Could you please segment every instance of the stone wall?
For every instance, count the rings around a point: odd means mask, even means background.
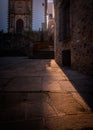
[[[62,60],[63,60],[62,53],[65,50],[70,50],[71,54],[71,67],[84,73],[91,75],[93,75],[93,0],[77,0],[79,1],[74,0],[64,0],[60,2],[60,0],[59,1],[59,3],[57,4],[55,8],[56,16],[55,21],[56,21],[55,44],[55,58],[58,64],[59,64],[63,65]],[[70,5],[68,6],[68,1],[70,2]],[[63,9],[63,13],[59,13],[62,12]],[[70,9],[69,7],[70,6]],[[69,11],[68,9],[69,8]],[[59,15],[60,14],[62,15]]]
[[[55,21],[55,26],[54,39],[54,51],[55,59],[58,64],[62,64],[62,60],[61,58],[62,56],[61,57],[62,51],[62,44],[63,43],[59,42],[58,38],[59,34],[58,35],[59,29],[59,14],[58,16],[59,12],[58,3],[60,3],[56,0],[54,0],[54,7],[55,15],[55,19],[54,23]]]
[[[84,72],[85,73],[93,74],[93,0],[88,0],[90,1],[84,0],[85,1],[81,0],[77,1],[72,0],[71,7],[72,11],[71,9],[72,14],[70,15],[74,16],[72,18],[72,40],[71,44],[72,60],[72,66],[78,68],[79,70]]]

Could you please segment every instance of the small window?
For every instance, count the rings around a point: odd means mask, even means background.
[[[10,27],[13,28],[14,26],[14,18],[12,16],[10,22]]]

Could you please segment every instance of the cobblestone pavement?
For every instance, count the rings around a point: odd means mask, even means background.
[[[26,57],[1,57],[0,60],[0,130],[4,129],[8,129],[8,128],[13,130],[24,129],[29,130],[27,129],[36,130],[89,130],[93,129],[93,81],[92,77],[87,76],[70,69],[64,68],[60,68],[53,59],[46,59],[48,60],[40,59],[29,59]]]

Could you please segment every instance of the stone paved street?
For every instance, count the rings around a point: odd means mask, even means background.
[[[82,74],[70,69],[64,68],[60,68],[53,59],[28,59],[28,57],[1,57],[0,60],[0,130],[4,129],[8,129],[8,128],[13,130],[24,129],[29,130],[27,129],[36,130],[88,130],[93,129],[93,78]]]

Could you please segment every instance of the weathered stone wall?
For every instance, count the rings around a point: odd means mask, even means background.
[[[85,73],[93,74],[93,0],[82,0],[74,1],[76,0],[71,0],[71,14],[72,18],[71,16],[72,27],[71,31],[72,35],[71,48],[72,56],[71,54],[72,62],[72,66]]]
[[[70,9],[68,13],[69,13],[69,18],[70,19],[66,18],[64,23],[63,24],[63,20],[62,18],[65,18],[62,16],[66,15],[66,11],[63,10],[63,14],[59,16],[61,17],[59,18],[57,18],[60,12],[60,8],[64,8],[63,7],[64,3],[64,1],[68,1],[69,0],[65,0],[61,2],[61,5],[59,3],[55,9],[57,13],[56,14],[56,19],[57,17],[56,24],[56,29],[55,38],[56,36],[55,45],[55,51],[56,53],[55,58],[58,64],[62,64],[62,51],[65,50],[70,50],[71,52],[71,67],[84,73],[88,74],[93,75],[93,0],[77,0],[79,1],[74,0],[70,0]],[[69,22],[69,27],[68,27],[65,25],[67,28],[65,28],[65,30],[68,29],[67,31],[67,33],[69,29],[69,37],[68,36],[68,34],[65,35],[67,35],[67,37],[65,37],[64,33],[66,33],[64,30],[64,24],[65,23],[68,24]],[[60,22],[62,23],[60,28]],[[59,8],[60,5],[61,7]],[[60,39],[61,36],[61,41]],[[65,9],[67,9],[66,7]]]
[[[61,60],[62,55],[61,57],[62,51],[62,44],[63,43],[59,42],[58,38],[59,34],[58,36],[59,28],[59,8],[57,7],[59,7],[58,3],[60,3],[56,0],[54,0],[54,5],[55,11],[54,9],[55,13],[55,19],[54,23],[55,21],[55,26],[54,39],[54,51],[55,59],[58,64],[62,64],[62,58]]]

